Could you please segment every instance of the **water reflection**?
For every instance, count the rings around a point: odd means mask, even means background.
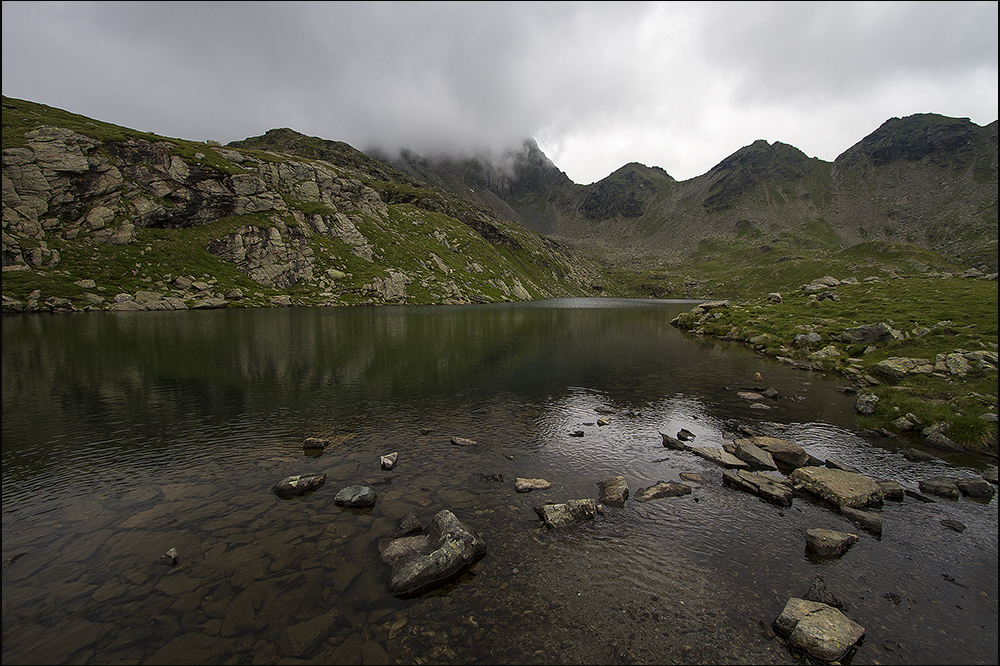
[[[852,605],[870,637],[855,663],[995,660],[995,642],[981,627],[996,627],[996,502],[887,503],[883,538],[867,535],[840,561],[816,563],[804,556],[802,532],[812,526],[856,530],[826,508],[802,498],[784,510],[721,486],[719,469],[692,454],[662,448],[659,432],[692,431],[697,445],[722,445],[742,424],[757,425],[870,474],[908,482],[933,474],[974,475],[978,462],[955,456],[920,467],[898,456],[899,443],[873,443],[853,435],[852,400],[835,391],[837,380],[763,360],[741,346],[683,336],[668,321],[691,304],[595,299],[497,306],[137,313],[7,317],[3,321],[3,558],[17,560],[3,568],[4,663],[204,662],[257,663],[292,658],[315,662],[592,663],[732,662],[789,663],[792,655],[759,631],[820,572]],[[445,507],[486,538],[490,553],[459,581],[421,599],[399,600],[386,595],[386,572],[375,556],[375,544],[409,511],[426,523]],[[705,476],[689,496],[611,509],[597,522],[562,531],[540,529],[533,505],[596,496],[596,481],[623,473],[633,491],[684,472]],[[285,475],[326,472],[327,486],[306,497],[279,501],[269,488]],[[371,484],[380,495],[373,509],[349,511],[332,504],[337,489],[357,483]],[[757,371],[780,393],[761,410],[739,395]],[[522,495],[511,490],[515,476],[549,478],[553,488]],[[305,457],[300,444],[306,436],[330,437],[335,443],[319,457]],[[394,450],[401,455],[396,470],[381,472],[377,457]],[[171,546],[183,554],[176,570],[155,562]],[[943,517],[967,524],[962,535],[940,528]],[[478,440],[474,450],[450,445],[453,434]]]

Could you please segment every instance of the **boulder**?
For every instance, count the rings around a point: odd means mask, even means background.
[[[943,476],[938,476],[923,480],[920,480],[918,484],[921,491],[943,497],[954,499],[958,499],[961,493],[957,484],[957,479]]]
[[[907,448],[902,454],[906,459],[915,462],[922,462],[936,459],[936,456],[918,449],[912,448]]]
[[[922,358],[892,357],[879,362],[874,368],[874,372],[879,375],[890,380],[897,381],[902,379],[909,375],[916,374],[929,374],[934,372],[935,368],[935,362],[931,360]]]
[[[179,554],[176,548],[172,547],[157,560],[158,563],[173,567],[177,565],[179,561]]]
[[[536,490],[540,490],[550,488],[553,484],[545,479],[537,478],[521,478],[519,477],[515,479],[515,492],[524,493]]]
[[[726,468],[748,468],[749,464],[737,458],[733,455],[719,448],[704,446],[706,447],[692,447],[690,450],[697,455]]]
[[[942,424],[936,424],[922,431],[923,441],[925,444],[934,448],[950,451],[965,451],[966,449],[946,436],[943,431],[947,427]]]
[[[956,484],[963,495],[976,498],[992,498],[996,492],[990,483],[982,478],[968,478],[966,479],[957,479]]]
[[[769,453],[774,461],[793,468],[805,466],[809,461],[809,456],[802,447],[782,439],[765,436],[758,436],[742,440],[735,440],[734,444],[738,446],[742,442],[747,442]]]
[[[691,487],[681,483],[660,481],[653,486],[646,488],[642,488],[636,493],[635,498],[637,501],[644,502],[665,497],[674,497],[693,493]]]
[[[314,449],[322,450],[329,446],[330,442],[329,439],[313,437],[308,437],[303,442],[303,449]]]
[[[317,488],[323,485],[326,479],[326,474],[318,475],[300,475],[290,476],[280,481],[272,487],[272,491],[280,497],[289,497],[299,495]]]
[[[837,557],[841,555],[852,545],[858,541],[857,535],[837,531],[818,528],[811,528],[806,530],[806,541],[808,548],[820,556],[829,557]]]
[[[855,410],[858,414],[865,415],[871,415],[875,412],[877,403],[879,399],[877,395],[869,393],[863,393],[858,395],[855,405]]]
[[[355,485],[343,488],[337,493],[334,499],[335,504],[351,508],[369,507],[375,504],[378,495],[368,486]]]
[[[876,482],[883,491],[885,495],[885,499],[900,501],[904,499],[905,495],[903,488],[897,482],[889,480],[882,480],[876,480]]]
[[[790,646],[820,661],[829,663],[840,661],[865,634],[865,628],[849,619],[839,610],[826,604],[792,597],[786,604],[781,614],[773,623],[776,632],[787,638]]]
[[[765,474],[743,470],[734,471],[727,470],[723,471],[723,485],[746,491],[781,507],[792,506],[793,489],[782,480]]]
[[[748,463],[752,469],[777,470],[777,466],[771,454],[754,444],[752,440],[748,439],[738,439],[734,441],[735,448],[733,453],[736,457]]]
[[[435,516],[426,534],[390,539],[379,544],[381,558],[390,566],[390,593],[396,596],[409,595],[449,579],[463,571],[487,553],[486,543],[473,531],[465,527],[449,510],[441,510]]]
[[[987,469],[983,474],[983,479],[990,483],[994,485],[998,485],[998,467],[994,466]]]
[[[599,501],[614,506],[623,506],[629,495],[629,490],[624,476],[616,476],[597,483],[599,490]]]
[[[840,337],[840,341],[850,344],[860,344],[869,345],[890,340],[901,339],[904,337],[901,333],[885,323],[878,323],[845,330]]]
[[[594,519],[596,511],[596,502],[592,499],[576,499],[560,504],[548,504],[534,507],[535,512],[548,528],[558,528],[571,523]]]
[[[801,486],[806,490],[832,504],[843,507],[862,508],[869,505],[882,503],[886,492],[872,479],[863,475],[822,467],[802,467],[793,471],[789,478],[797,486]]]

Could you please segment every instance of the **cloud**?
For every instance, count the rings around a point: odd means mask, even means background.
[[[420,153],[501,150],[533,135],[553,161],[577,182],[593,182],[631,160],[660,166],[680,180],[701,174],[741,147],[759,138],[789,143],[829,161],[891,117],[932,111],[988,123],[997,118],[997,2],[841,3],[426,3],[4,2],[3,7],[3,92],[111,122],[171,136],[229,142],[282,126],[359,146],[408,147]]]

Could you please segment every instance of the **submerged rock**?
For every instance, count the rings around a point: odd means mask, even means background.
[[[865,634],[865,628],[849,619],[838,609],[823,603],[793,597],[786,604],[781,614],[773,623],[776,632],[788,638],[789,646],[801,651],[818,660],[829,663],[841,660],[848,652]]]
[[[840,600],[832,591],[822,576],[816,575],[813,580],[809,590],[803,599],[825,604],[846,612],[849,608],[848,604]]]
[[[306,449],[319,450],[321,451],[330,445],[330,441],[329,439],[313,437],[308,437],[303,442],[303,448]]]
[[[388,540],[379,545],[380,556],[391,567],[389,592],[396,596],[409,595],[436,584],[447,580],[460,573],[487,553],[486,543],[476,533],[465,526],[449,510],[441,510],[435,516],[426,534],[415,536],[406,536]]]
[[[840,509],[843,515],[857,525],[880,537],[882,533],[882,516],[878,513],[866,511],[845,506]]]
[[[681,483],[675,482],[665,482],[661,481],[656,484],[647,488],[642,488],[636,493],[635,498],[637,501],[644,502],[665,497],[674,497],[693,493],[691,487]]]
[[[521,493],[530,492],[534,490],[540,490],[550,488],[553,484],[545,479],[537,478],[521,478],[519,477],[515,479],[515,491]]]
[[[299,495],[319,487],[325,483],[326,478],[326,474],[318,475],[300,475],[290,476],[280,481],[272,487],[272,491],[280,497],[289,497]]]
[[[460,446],[473,446],[478,443],[474,440],[470,439],[456,436],[452,436],[450,440],[452,444]]]

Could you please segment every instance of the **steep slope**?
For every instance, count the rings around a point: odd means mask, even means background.
[[[193,307],[487,302],[585,294],[602,281],[600,271],[555,242],[498,218],[486,209],[398,172],[341,142],[323,140],[282,129],[226,146],[173,139],[123,128],[34,103],[4,97],[3,102],[3,311],[97,309],[175,309]]]
[[[479,181],[507,204],[522,224],[539,232],[625,251],[625,257],[649,254],[674,263],[686,263],[704,242],[729,244],[749,251],[776,244],[808,251],[836,251],[864,241],[890,241],[946,253],[991,273],[997,271],[997,121],[982,128],[968,120],[931,114],[891,119],[831,163],[809,157],[793,146],[759,140],[736,151],[705,174],[680,183],[656,167],[630,164],[594,184],[581,186],[534,171],[515,172],[500,188],[487,179]],[[421,177],[432,181],[448,159],[423,160],[410,154],[408,164],[421,163]],[[465,162],[465,171],[490,172],[489,156]],[[457,186],[450,191],[463,197],[469,194]],[[534,152],[524,148],[522,160]]]

